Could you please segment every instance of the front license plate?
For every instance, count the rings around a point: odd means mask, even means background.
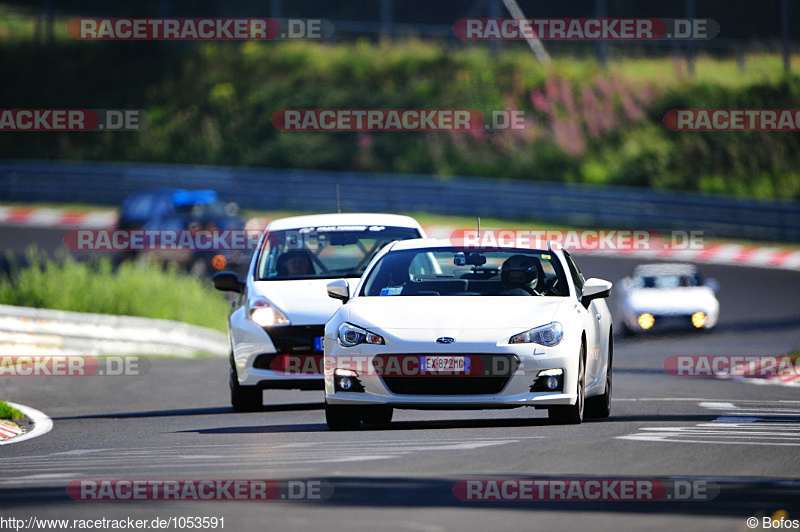
[[[465,356],[446,356],[421,356],[419,361],[420,371],[424,372],[447,373],[469,373],[470,369],[470,358]]]

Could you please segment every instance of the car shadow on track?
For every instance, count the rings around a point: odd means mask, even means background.
[[[506,419],[471,419],[415,421],[395,421],[387,425],[364,425],[355,432],[384,431],[439,430],[456,429],[505,428],[520,427],[555,426],[550,424],[547,418],[508,418]],[[216,434],[241,434],[309,432],[331,432],[325,423],[313,424],[307,423],[305,424],[291,424],[225,427],[179,431],[175,433]]]
[[[635,415],[615,415],[612,413],[611,417],[604,419],[592,419],[583,421],[586,423],[592,423],[596,422],[605,423],[629,423],[652,422],[711,422],[720,416],[717,414],[685,414],[681,415],[669,414]]]
[[[223,414],[228,415],[236,413],[231,407],[211,407],[209,408],[182,409],[116,413],[93,414],[73,416],[53,417],[52,420],[100,419],[119,419],[182,416],[198,416]],[[324,403],[301,403],[297,404],[266,405],[258,412],[274,412],[293,411],[320,410],[324,408]]]

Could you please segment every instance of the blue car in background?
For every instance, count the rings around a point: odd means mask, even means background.
[[[190,190],[174,188],[159,188],[130,194],[123,203],[117,225],[118,229],[135,230],[174,231],[178,233],[185,230],[192,231],[200,230],[209,231],[241,231],[246,226],[238,214],[238,205],[232,202],[224,202],[214,190]],[[253,250],[243,249],[202,249],[156,250],[144,251],[149,258],[164,263],[176,263],[187,271],[197,276],[203,276],[219,270],[239,271],[245,269]],[[136,257],[142,252],[130,250],[123,253],[120,260],[128,260]]]

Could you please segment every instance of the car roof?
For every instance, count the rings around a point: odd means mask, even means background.
[[[485,249],[508,251],[518,250],[523,251],[544,251],[536,248],[497,246],[499,247],[478,247],[470,246],[466,247],[455,244],[449,239],[435,238],[425,238],[423,239],[416,239],[397,241],[393,245],[390,251],[416,249],[441,248],[472,249],[479,251]]]
[[[421,229],[420,224],[412,217],[400,215],[377,213],[332,213],[330,214],[320,214],[289,217],[274,220],[269,223],[267,229],[271,231],[312,227],[354,225],[375,225]]]
[[[697,269],[695,265],[687,263],[656,263],[652,264],[645,264],[636,266],[633,272],[633,276],[647,276],[670,275],[693,275],[697,273]]]
[[[219,201],[219,195],[213,190],[179,190],[171,193],[171,199],[174,205],[178,207],[185,206],[191,206],[199,204],[212,204]]]

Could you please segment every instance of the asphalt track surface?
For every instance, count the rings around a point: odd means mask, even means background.
[[[43,437],[0,447],[0,517],[60,519],[224,517],[224,530],[646,530],[749,530],[747,518],[769,516],[782,509],[790,519],[800,519],[800,395],[797,388],[760,385],[730,380],[668,376],[663,365],[668,355],[732,355],[777,354],[800,347],[800,272],[704,265],[700,270],[720,282],[721,315],[718,329],[709,334],[679,333],[640,338],[615,337],[613,413],[608,420],[588,421],[578,426],[549,426],[545,411],[529,409],[473,411],[397,411],[390,427],[333,433],[326,428],[320,392],[266,391],[264,412],[237,414],[229,408],[226,359],[155,359],[147,376],[0,378],[2,397],[42,410],[54,419],[54,429]],[[327,500],[77,502],[67,496],[66,485],[75,479],[255,479],[323,481],[334,491]],[[460,501],[452,491],[460,479],[623,479],[688,480],[714,494],[706,498],[610,501]],[[26,241],[38,241],[46,250],[60,242],[59,230],[0,228],[0,240],[6,249],[22,250]],[[637,264],[637,260],[578,257],[584,275],[618,281]]]

